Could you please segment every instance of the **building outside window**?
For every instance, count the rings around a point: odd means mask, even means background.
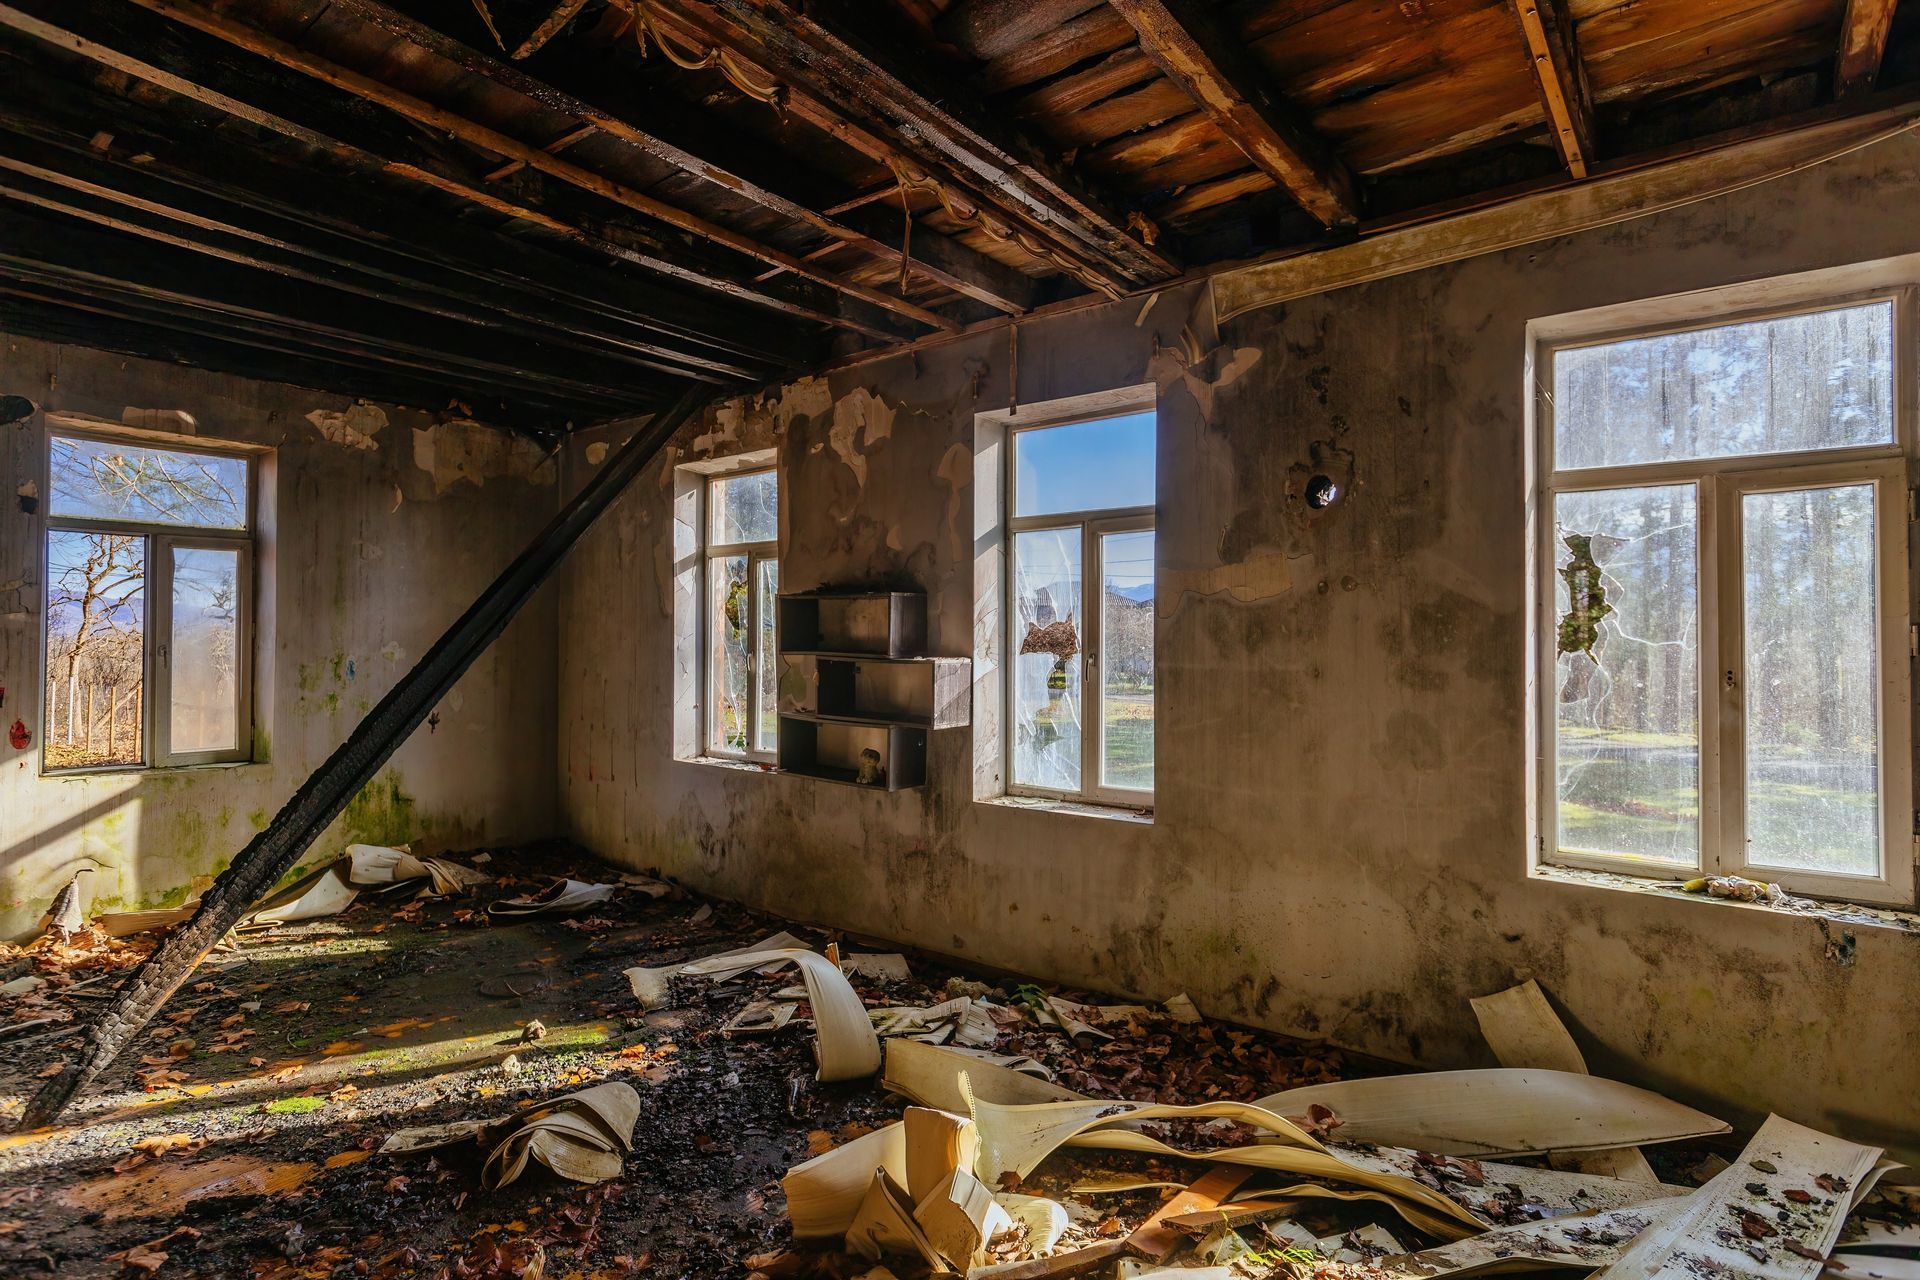
[[[153,445],[59,431],[49,435],[43,767],[49,771],[186,765],[249,759],[253,748],[250,683],[255,462],[247,455]]]
[[[779,585],[777,476],[773,467],[710,477],[704,487],[705,574],[705,698],[704,751],[710,755],[770,761],[775,757],[778,732],[776,622]]]
[[[1154,800],[1156,415],[1148,410],[1089,420],[1016,427],[1009,432],[1008,701],[1008,791],[1147,808]]]
[[[1911,902],[1914,822],[1911,797],[1906,432],[1914,340],[1906,295],[1886,292],[1798,310],[1546,343],[1537,351],[1539,504],[1535,524],[1540,776],[1536,852],[1546,862],[1677,876],[1736,874],[1820,896]]]

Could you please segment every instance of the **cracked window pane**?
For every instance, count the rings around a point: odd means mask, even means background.
[[[1878,674],[1874,486],[1860,485],[1744,495],[1742,510],[1747,752],[1747,832],[1749,861],[1766,866],[1865,876],[1880,873]]]
[[[1148,530],[1103,535],[1101,540],[1102,600],[1100,671],[1102,685],[1101,770],[1103,787],[1148,791],[1154,786],[1154,532]]]
[[[721,477],[710,483],[710,544],[717,546],[777,541],[777,480],[775,471],[767,470],[742,475]]]
[[[709,559],[710,659],[711,686],[710,695],[709,750],[729,754],[745,753],[750,721],[749,641],[750,605],[748,594],[748,556],[720,556]]]
[[[1078,616],[1082,599],[1083,553],[1079,528],[1018,533],[1013,540],[1014,639],[1012,781],[1018,785],[1065,791],[1079,791],[1082,771],[1082,619]]]
[[[1560,849],[1698,865],[1700,777],[1697,522],[1695,487],[1687,484],[1555,495],[1556,751],[1558,842]]]
[[[1882,444],[1893,441],[1893,306],[1883,302],[1560,350],[1553,357],[1554,462],[1562,470]]]

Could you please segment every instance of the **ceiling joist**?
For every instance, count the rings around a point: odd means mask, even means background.
[[[1279,97],[1245,45],[1203,0],[1111,0],[1112,5],[1136,31],[1142,52],[1170,79],[1180,87],[1215,125],[1256,166],[1330,229],[1356,224],[1361,212],[1360,190],[1352,174],[1300,114]]]
[[[1510,0],[1526,47],[1556,149],[1569,173],[1576,178],[1586,178],[1596,159],[1594,115],[1592,97],[1567,0]]]
[[[1838,54],[1835,66],[1835,89],[1837,98],[1844,101],[1866,95],[1874,88],[1885,53],[1897,0],[1848,0],[1841,28]]]

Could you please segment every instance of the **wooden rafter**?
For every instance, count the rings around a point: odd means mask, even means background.
[[[1595,131],[1592,98],[1567,0],[1510,0],[1533,70],[1555,145],[1566,168],[1576,178],[1586,177],[1595,160]]]
[[[1085,282],[1112,293],[1174,277],[1179,268],[1169,255],[1136,237],[1128,216],[1077,174],[1050,157],[1035,141],[983,111],[956,84],[932,84],[915,58],[870,28],[873,10],[832,0],[646,0],[649,11],[668,13],[790,89],[789,109],[880,160],[919,171],[966,204],[992,213],[992,221],[1038,241]]]
[[[988,61],[1043,36],[1102,4],[1105,0],[961,0],[936,20],[935,29],[940,36],[978,60]]]
[[[1874,87],[1886,47],[1897,0],[1849,0],[1842,23],[1835,72],[1835,96],[1843,101],[1867,94]]]
[[[1136,31],[1141,49],[1249,159],[1327,227],[1351,226],[1359,219],[1361,194],[1352,174],[1304,118],[1281,99],[1246,46],[1203,0],[1111,0],[1112,5]]]
[[[541,76],[504,63],[405,10],[404,2],[392,6],[379,0],[335,0],[336,7],[368,22],[448,62],[545,107],[583,121],[582,131],[563,135],[542,149],[554,153],[596,133],[613,137],[761,209],[802,224],[897,266],[900,257],[897,240],[872,236],[846,220],[813,209],[799,197],[648,130],[627,115],[600,105],[586,87],[564,82],[551,65],[540,66]],[[954,241],[943,247],[915,260],[915,271],[935,283],[1012,314],[1025,309],[1032,285],[1011,281],[1000,264]],[[517,158],[495,172],[501,175],[524,166]],[[453,15],[440,13],[442,23]]]
[[[694,236],[786,270],[873,305],[938,329],[954,330],[955,322],[885,291],[852,282],[786,252],[653,197],[592,170],[306,51],[254,28],[184,0],[128,0],[134,4],[373,103],[424,126],[443,131],[456,138],[659,221]]]
[[[538,226],[598,254],[759,307],[892,342],[901,335],[882,322],[884,313],[843,295],[837,308],[817,294],[739,280],[684,245],[671,245],[647,229],[614,219],[593,219],[522,190],[504,193],[473,180],[369,121],[333,110],[310,94],[268,93],[261,76],[224,85],[229,92],[203,81],[216,78],[190,58],[169,58],[162,46],[169,29],[163,24],[152,31],[132,30],[119,21],[108,22],[106,6],[68,6],[55,0],[17,0],[0,4],[0,27],[13,29],[266,130],[288,137],[352,164],[434,189],[504,216]],[[113,17],[139,15],[128,9]]]

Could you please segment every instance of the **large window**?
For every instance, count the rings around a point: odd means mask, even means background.
[[[779,587],[777,472],[769,468],[712,477],[704,482],[705,707],[704,748],[709,755],[771,760],[776,752],[778,724],[775,628]]]
[[[1903,421],[1913,342],[1904,295],[1867,296],[1794,312],[1750,315],[1724,323],[1545,345],[1539,354],[1541,501],[1536,509],[1541,775],[1539,852],[1549,861],[1670,873],[1740,874],[1817,895],[1901,902],[1913,896],[1907,539],[1909,515]]]
[[[55,432],[49,438],[43,761],[48,771],[197,764],[250,758],[253,742],[250,708],[253,464],[247,456],[137,444],[113,438]]]
[[[1015,428],[1009,433],[1009,679],[1008,781],[1011,792],[1142,806],[1151,805],[1154,782],[1155,612],[1155,416],[1148,411],[1088,421]]]

